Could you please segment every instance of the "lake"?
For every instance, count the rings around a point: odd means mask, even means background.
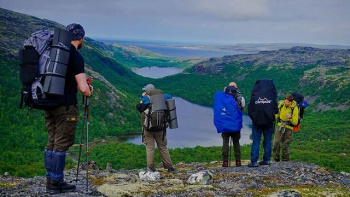
[[[187,101],[179,97],[174,97],[175,99],[179,128],[175,129],[167,129],[168,148],[177,148],[201,146],[205,147],[214,146],[222,146],[222,141],[221,134],[217,133],[213,121],[213,108],[199,105]],[[139,68],[133,69],[134,72],[145,77],[158,78],[182,72],[182,69],[167,67],[145,67],[143,68]],[[249,137],[251,133],[252,124],[250,119],[247,115],[243,115],[243,127],[241,131],[241,135],[240,144],[249,144],[252,142]],[[138,144],[142,144],[141,134],[125,137],[126,141]]]
[[[161,78],[167,76],[176,74],[184,72],[183,71],[183,69],[174,67],[158,67],[154,66],[152,67],[134,68],[133,71],[134,72],[139,75],[141,75],[145,77],[154,78]]]
[[[199,105],[191,103],[179,97],[174,97],[176,104],[176,109],[178,120],[178,129],[167,129],[168,148],[177,148],[190,147],[201,146],[205,147],[214,146],[222,146],[222,141],[221,134],[217,133],[215,127],[213,123],[213,108]],[[249,137],[251,133],[251,127],[252,127],[250,118],[246,115],[243,115],[243,127],[241,131],[241,135],[240,144],[249,144],[252,142]],[[142,144],[141,135],[136,136],[128,137],[127,141],[137,144]]]
[[[205,147],[214,146],[222,146],[222,141],[221,134],[217,133],[213,121],[213,108],[199,105],[187,101],[179,97],[175,97],[177,115],[179,128],[175,129],[167,129],[168,148],[177,148],[201,146]],[[231,54],[237,54],[239,51],[234,51],[191,49],[184,47],[177,47],[166,45],[159,43],[129,42],[122,42],[118,41],[117,43],[120,44],[137,46],[166,56],[181,57],[195,56],[198,57],[213,57]],[[183,69],[171,67],[160,67],[154,66],[152,67],[136,68],[132,69],[135,73],[145,77],[155,78],[159,78],[183,72]],[[249,137],[250,137],[252,125],[250,118],[245,114],[243,117],[243,127],[241,131],[241,137],[240,142],[242,145],[252,143]],[[138,144],[142,144],[141,134],[139,135],[122,136],[126,141]]]

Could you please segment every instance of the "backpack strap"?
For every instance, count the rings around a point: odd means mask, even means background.
[[[145,127],[149,128],[151,119],[151,105],[148,105],[148,113],[145,113],[147,117],[147,126]]]
[[[277,122],[282,122],[280,118],[280,114],[281,110],[284,105],[284,104],[283,102],[279,108],[278,118]],[[291,109],[291,116],[293,116],[294,111],[294,107],[290,107]],[[293,127],[296,127],[290,123],[292,122],[287,122],[289,123],[285,124]]]
[[[23,95],[24,87],[22,87],[21,95],[21,99],[19,107],[19,109],[22,109],[23,107],[23,99],[24,101]]]
[[[277,122],[281,122],[280,115],[281,110],[284,105],[284,103],[282,103],[278,110],[278,117]]]
[[[166,127],[164,127],[162,140],[163,142],[166,135]]]

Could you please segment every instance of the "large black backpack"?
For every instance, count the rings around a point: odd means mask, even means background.
[[[23,104],[30,109],[36,109],[49,110],[62,104],[62,96],[64,95],[65,79],[69,57],[70,45],[72,36],[71,32],[58,28],[53,31],[47,30],[40,30],[32,34],[28,39],[24,41],[23,48],[21,48],[19,52],[20,66],[20,70],[19,72],[21,81],[23,86],[21,94],[21,99],[20,108],[22,108]]]
[[[267,129],[273,126],[275,120],[275,116],[278,112],[277,98],[277,94],[275,86],[272,79],[261,79],[256,81],[252,91],[250,101],[248,107],[248,114],[252,121],[254,126],[259,129]]]

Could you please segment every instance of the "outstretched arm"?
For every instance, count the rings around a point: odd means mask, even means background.
[[[75,75],[75,78],[77,82],[78,86],[78,90],[85,96],[91,97],[91,93],[93,89],[93,87],[88,85],[86,80],[85,73],[81,73],[77,75]]]

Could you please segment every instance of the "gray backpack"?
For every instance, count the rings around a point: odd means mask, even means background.
[[[60,96],[64,96],[65,78],[69,57],[70,46],[72,34],[68,31],[61,29],[55,29],[54,32],[47,30],[40,30],[32,34],[28,39],[24,41],[23,48],[19,50],[20,70],[19,72],[21,81],[23,86],[21,94],[21,99],[20,108],[22,108],[23,104],[30,109],[40,109],[47,110],[59,106],[61,101]]]
[[[147,131],[161,131],[166,129],[168,120],[168,110],[164,96],[164,94],[156,94],[151,96],[150,97],[150,104],[146,110],[144,112],[146,115],[146,117],[143,125]]]

